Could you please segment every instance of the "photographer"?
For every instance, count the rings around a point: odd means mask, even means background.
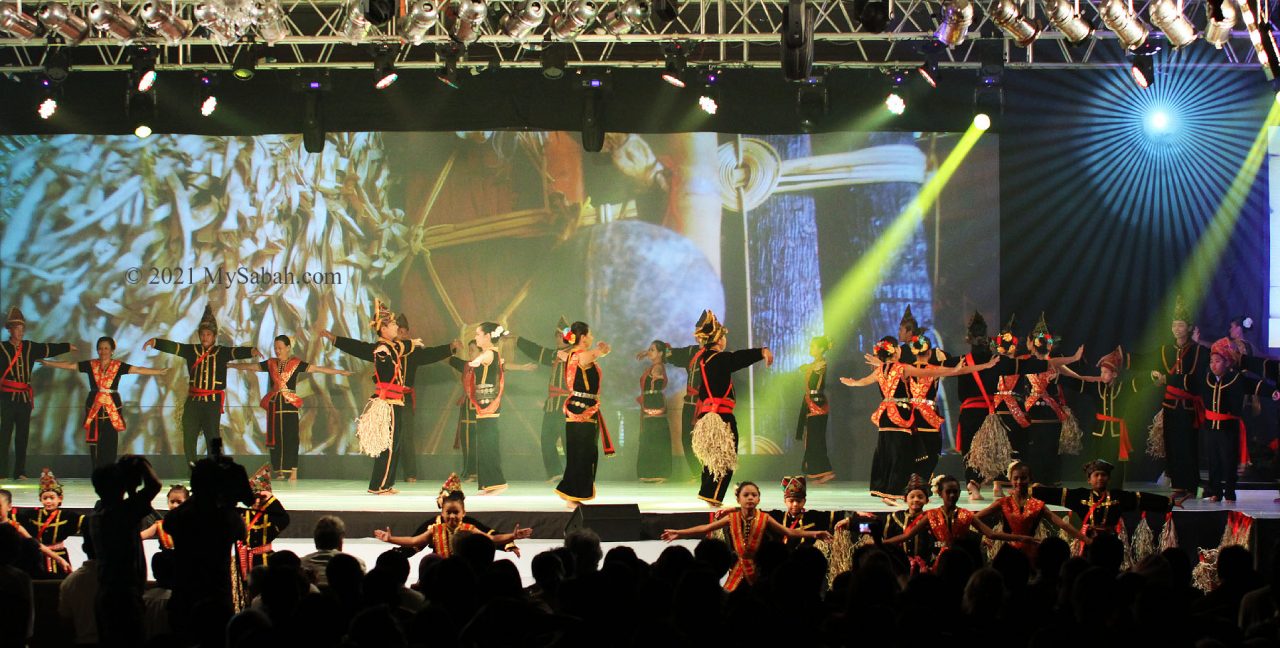
[[[236,540],[244,538],[245,526],[236,506],[237,502],[250,506],[254,500],[245,469],[222,454],[221,441],[215,439],[211,446],[211,457],[195,462],[191,477],[191,498],[165,516],[165,529],[173,537],[177,576],[170,604],[170,625],[175,631],[196,634],[223,627],[234,611],[231,549]]]
[[[161,482],[146,458],[127,454],[116,463],[99,467],[92,473],[92,482],[99,499],[89,520],[89,533],[99,564],[99,586],[96,602],[96,617],[100,644],[104,646],[131,646],[142,644],[143,591],[146,577],[145,557],[138,530],[143,520],[152,513],[151,502],[161,489]]]

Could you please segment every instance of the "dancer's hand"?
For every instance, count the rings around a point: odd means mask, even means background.
[[[1070,357],[1072,363],[1079,361],[1082,358],[1084,350],[1084,346],[1082,343],[1077,349],[1075,353]]]
[[[449,342],[449,346],[451,354],[457,354],[461,350],[462,346],[461,341],[456,339]]]
[[[411,341],[413,348],[418,348],[425,347],[424,341],[420,338],[413,338]]]
[[[336,337],[331,331],[326,329],[321,331],[320,334],[321,338],[327,340],[331,342],[336,341]]]
[[[832,537],[829,531],[822,530],[822,531],[811,532],[814,534],[811,537],[817,540],[826,541],[831,541]]]
[[[389,527],[384,529],[375,529],[373,533],[375,538],[381,541],[386,542],[390,542],[391,533]]]
[[[1164,384],[1166,379],[1164,375],[1160,371],[1152,370],[1150,374],[1151,380],[1155,383],[1160,384]]]
[[[69,350],[73,352],[78,351],[79,347],[73,344],[69,344]]]
[[[514,539],[526,539],[531,537],[532,533],[532,528],[522,528],[517,522],[512,533]]]
[[[986,369],[994,367],[999,361],[1001,356],[993,356],[988,361],[980,365],[981,369]]]
[[[878,367],[885,363],[877,356],[873,354],[864,354],[864,359],[869,366]]]
[[[598,353],[600,357],[607,355],[611,352],[611,347],[608,343],[604,342],[599,342],[597,345]]]
[[[836,523],[834,529],[837,531],[843,531],[847,530],[850,525],[850,518],[844,518]]]
[[[337,374],[340,375],[345,376],[349,376],[353,374],[354,372],[350,370],[337,370]]]
[[[1200,343],[1200,331],[1198,326],[1192,328],[1192,332],[1191,337],[1192,341],[1198,344]]]
[[[69,572],[72,571],[72,567],[70,563],[66,559],[59,557],[58,560],[58,564],[65,570]]]
[[[670,542],[680,538],[678,531],[671,529],[665,529],[661,535],[661,539],[666,542]]]
[[[144,342],[142,348],[145,350],[154,348],[156,339],[155,338],[151,338]]]
[[[857,386],[856,380],[852,378],[846,377],[840,377],[839,380],[844,385],[852,387],[853,386]]]
[[[768,347],[764,347],[761,351],[763,357],[765,362],[766,366],[771,366],[774,362],[774,354]]]
[[[263,355],[257,348],[253,348],[255,349],[252,349],[252,356],[256,358],[261,358],[264,356]]]

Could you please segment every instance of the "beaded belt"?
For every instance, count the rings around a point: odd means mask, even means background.
[[[595,393],[589,393],[583,392],[574,391],[570,392],[571,396],[579,398],[585,398],[595,400],[599,400],[599,394]]]

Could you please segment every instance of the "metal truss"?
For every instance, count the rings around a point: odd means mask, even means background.
[[[689,66],[779,67],[780,33],[787,4],[784,0],[702,0],[680,3],[677,18],[663,25],[652,19],[621,37],[605,34],[594,26],[567,44],[569,66],[663,67],[661,44],[671,41],[685,42]],[[269,49],[259,43],[259,69],[372,68],[372,50],[380,44],[394,47],[397,68],[439,67],[452,41],[441,22],[417,45],[401,41],[394,21],[373,28],[355,45],[342,36],[349,5],[341,0],[283,1],[288,35]],[[938,26],[941,3],[935,0],[889,0],[890,20],[884,32],[866,32],[857,17],[854,2],[832,0],[809,3],[818,13],[814,31],[815,64],[821,68],[904,68],[920,64]],[[982,0],[964,43],[936,54],[941,67],[978,67],[985,63],[1003,62],[1008,68],[1095,68],[1128,65],[1113,33],[1101,30],[1080,46],[1071,46],[1062,35],[1048,27],[1030,47],[1020,48],[991,21]],[[130,68],[129,43],[95,34],[72,48],[54,37],[29,39],[0,37],[0,72],[40,72],[47,52],[56,49],[66,53],[76,71],[112,71]],[[488,16],[478,41],[466,48],[459,66],[539,67],[544,25],[526,45],[500,32],[498,19],[523,6],[526,0],[488,0]],[[240,50],[254,45],[252,31],[231,47],[220,46],[198,27],[177,45],[167,46],[158,38],[139,37],[131,44],[150,44],[158,48],[157,70],[227,70]],[[1165,59],[1165,65],[1257,68],[1256,56],[1247,32],[1238,29],[1220,51],[1200,40]],[[1202,0],[1185,0],[1183,10],[1194,25],[1204,27],[1206,6]],[[196,0],[161,0],[192,24]],[[1080,1],[1081,15],[1098,26],[1098,1]],[[1024,1],[1023,15],[1046,24],[1034,0]],[[92,3],[86,0],[67,0],[73,12],[83,16]],[[545,1],[548,17],[561,11],[569,0]],[[1134,8],[1146,22],[1149,2],[1134,0]],[[136,17],[143,3],[130,0],[123,6]],[[39,5],[25,1],[21,9],[31,15]],[[1163,35],[1152,29],[1152,42],[1163,43]],[[600,6],[602,16],[615,2]]]

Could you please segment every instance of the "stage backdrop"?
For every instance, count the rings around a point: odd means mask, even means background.
[[[983,138],[872,285],[870,307],[855,314],[823,299],[875,243],[955,146],[958,134],[865,133],[771,136],[609,134],[603,153],[584,153],[576,133],[553,132],[331,133],[323,154],[305,154],[299,137],[107,136],[12,137],[0,139],[0,277],[4,308],[18,304],[28,317],[28,341],[74,342],[81,350],[58,359],[86,360],[100,334],[116,337],[119,358],[136,365],[174,368],[162,379],[132,375],[120,383],[127,423],[121,451],[166,455],[180,453],[179,423],[187,373],[178,358],[140,348],[150,336],[191,343],[204,305],[211,304],[220,323],[219,344],[253,345],[269,356],[276,334],[293,336],[295,354],[312,363],[355,370],[351,378],[313,375],[300,379],[303,454],[354,454],[353,420],[369,394],[369,367],[324,343],[320,331],[367,339],[375,297],[408,316],[413,336],[436,345],[469,333],[478,321],[495,320],[544,346],[553,346],[557,318],[585,320],[615,351],[604,362],[604,410],[621,444],[621,458],[601,464],[604,478],[633,478],[641,364],[633,356],[655,338],[687,346],[700,310],[710,307],[729,324],[731,347],[771,345],[778,363],[738,377],[744,453],[800,456],[794,430],[801,404],[800,373],[812,335],[835,333],[842,343],[833,353],[831,451],[839,473],[862,479],[876,438],[868,415],[880,399],[873,387],[854,391],[835,384],[836,375],[865,375],[861,356],[881,335],[893,334],[907,304],[940,345],[960,349],[965,318],[978,307],[997,325],[999,225],[998,148],[994,134]],[[504,343],[509,373],[503,416],[503,451],[513,478],[540,478],[537,432],[549,372]],[[83,374],[37,368],[31,454],[84,455],[83,404],[88,388]],[[458,376],[442,363],[419,373],[417,434],[424,454],[455,455]],[[257,405],[268,383],[264,374],[231,373],[223,432],[232,455],[263,454],[265,413]],[[668,367],[673,434],[684,384],[683,367]]]

